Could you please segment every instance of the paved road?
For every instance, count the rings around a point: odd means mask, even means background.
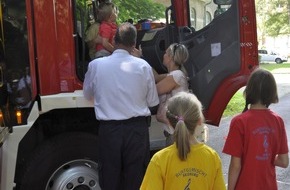
[[[269,107],[283,118],[285,123],[288,140],[288,145],[290,148],[290,68],[288,69],[284,69],[274,70],[273,73],[275,77],[277,84],[278,88],[279,102],[278,104],[273,104]],[[223,165],[223,171],[225,180],[227,183],[228,173],[228,169],[230,158],[230,156],[222,153],[222,149],[224,145],[225,141],[225,137],[227,136],[231,119],[231,117],[227,117],[222,119],[219,127],[209,126],[209,140],[207,144],[215,149],[219,154],[221,158]],[[287,169],[277,168],[277,174],[278,190],[290,190],[290,165]]]

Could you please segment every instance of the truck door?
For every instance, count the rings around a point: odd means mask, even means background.
[[[185,65],[190,79],[189,80],[191,90],[201,101],[204,107],[205,111],[206,120],[208,124],[218,125],[224,110],[227,104],[236,91],[246,84],[247,78],[250,73],[258,64],[254,1],[250,0],[214,0],[214,2],[179,0],[171,0],[174,6],[170,7],[167,16],[168,19],[165,27],[161,29],[157,29],[146,32],[141,42],[143,53],[145,57],[159,73],[167,72],[162,64],[162,58],[165,51],[170,44],[174,42],[181,43],[187,46],[191,56]]]

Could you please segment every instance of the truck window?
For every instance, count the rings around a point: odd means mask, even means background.
[[[216,4],[212,1],[207,2],[201,1],[189,1],[190,12],[191,26],[192,27],[197,31],[203,28],[209,24],[214,18],[222,14],[227,11],[230,7],[232,5],[226,5]]]
[[[230,7],[231,5],[231,1],[227,0],[223,0],[221,1],[217,1],[216,4],[212,1],[205,2],[203,1],[189,1],[190,12],[191,26],[192,27],[197,31],[203,28],[210,23],[216,17],[222,14],[227,11]]]
[[[4,103],[5,102],[9,101],[9,111],[13,121],[17,121],[14,114],[17,109],[24,110],[28,112],[32,98],[31,86],[29,57],[28,48],[27,24],[26,15],[26,6],[24,1],[17,3],[12,3],[15,1],[6,1],[4,5],[1,0],[2,11],[1,20],[1,33],[0,37],[1,45],[0,51],[1,63],[0,67],[1,73],[1,87],[5,87],[9,95],[9,98],[1,99],[0,101]],[[26,121],[26,116],[23,115],[23,120]],[[16,122],[12,122],[10,125],[16,124]]]

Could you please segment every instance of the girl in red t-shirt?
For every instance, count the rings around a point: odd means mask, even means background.
[[[278,102],[277,88],[275,80],[273,76],[269,71],[262,69],[256,69],[250,77],[244,92],[246,103],[243,113],[234,117],[231,122],[229,132],[223,151],[225,153],[231,155],[231,159],[228,176],[228,190],[277,190],[277,184],[276,179],[275,166],[286,168],[289,163],[287,139],[284,123],[282,118],[268,108],[270,104]]]

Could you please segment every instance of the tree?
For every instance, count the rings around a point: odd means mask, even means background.
[[[267,32],[269,36],[277,37],[279,34],[289,34],[290,32],[289,20],[288,11],[289,1],[287,0],[277,0],[273,2],[272,6],[274,11],[271,11],[268,18],[265,23],[266,29]]]
[[[265,21],[267,16],[265,6],[265,0],[256,0],[256,10],[257,26],[258,40],[261,44],[259,45],[263,46],[265,42],[266,31],[264,30],[265,26]]]
[[[256,8],[258,25],[258,29],[260,33],[261,34],[265,34],[269,36],[276,37],[279,35],[284,34],[290,34],[290,23],[289,19],[290,15],[290,0],[257,0],[256,3]]]
[[[129,19],[133,19],[134,23],[142,19],[149,19],[156,20],[161,18],[165,18],[165,6],[159,3],[156,3],[151,0],[113,0],[114,4],[115,3],[119,10],[118,21],[120,23],[125,21]]]
[[[165,6],[162,4],[154,2],[151,0],[111,0],[118,8],[119,12],[117,22],[120,23],[127,21],[128,19],[132,19],[134,23],[136,23],[140,20],[144,19],[157,20],[163,18],[165,18]],[[92,14],[92,1],[90,0],[76,0],[76,5],[77,9],[76,14],[77,20],[83,20],[82,24],[85,25],[81,28],[86,28],[90,21],[89,16],[84,16],[84,14]]]

